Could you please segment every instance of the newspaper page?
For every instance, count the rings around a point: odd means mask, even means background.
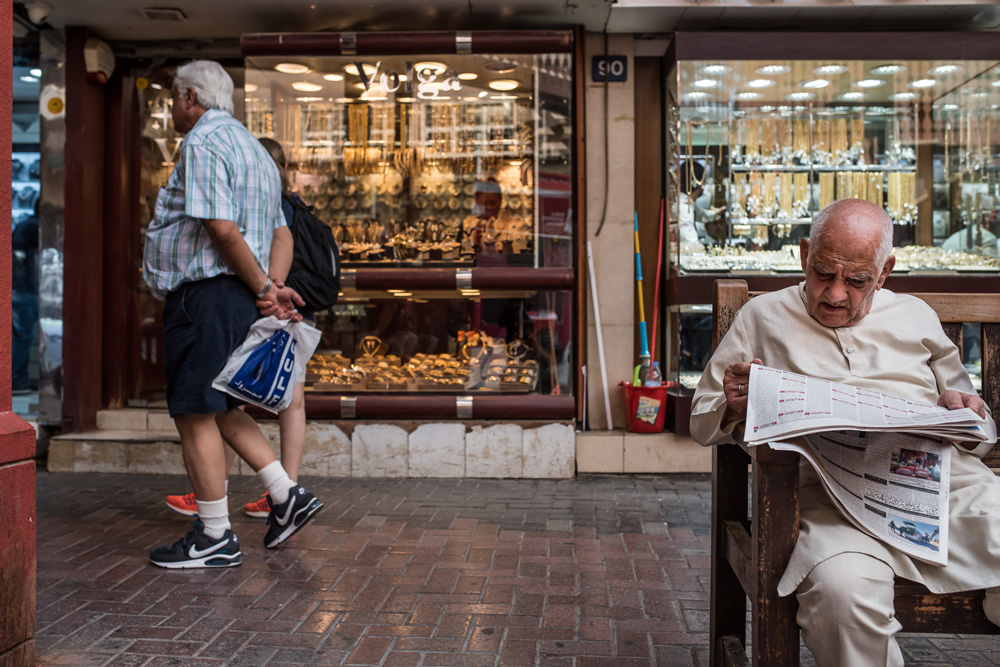
[[[948,565],[948,512],[951,445],[943,441],[902,432],[829,431],[801,436],[793,440],[769,443],[772,448],[796,451],[806,457],[818,474],[838,508],[860,529],[911,556],[938,565]]]
[[[820,379],[755,364],[751,367],[745,436],[748,444],[753,445],[809,433],[849,428],[867,430],[904,431],[952,441],[987,441],[997,439],[994,424],[967,408],[953,410],[866,389]]]

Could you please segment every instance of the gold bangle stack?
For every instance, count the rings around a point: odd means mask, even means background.
[[[749,174],[749,195],[747,201],[747,209],[750,218],[757,218],[761,216],[763,211],[762,194],[763,196],[763,173],[754,171]]]

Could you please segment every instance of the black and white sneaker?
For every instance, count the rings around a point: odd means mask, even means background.
[[[150,554],[151,563],[158,566],[172,569],[193,568],[232,567],[241,565],[242,561],[238,540],[231,528],[217,541],[204,533],[204,526],[200,521],[196,521],[194,526],[181,540],[171,545],[153,549]]]
[[[312,494],[299,485],[295,485],[289,492],[289,497],[286,502],[279,505],[273,505],[267,519],[268,529],[263,542],[267,548],[274,548],[290,537],[302,527],[323,507],[323,503]]]

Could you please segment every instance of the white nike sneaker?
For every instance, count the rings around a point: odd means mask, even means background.
[[[299,485],[295,485],[289,492],[289,497],[284,504],[274,506],[272,501],[272,507],[267,519],[268,529],[263,542],[267,548],[274,548],[294,534],[323,507],[323,503],[312,494]]]
[[[172,569],[191,568],[234,567],[242,564],[242,560],[238,540],[231,529],[227,530],[223,536],[217,540],[205,535],[202,521],[196,521],[194,527],[179,541],[171,545],[153,549],[150,554],[151,563],[158,566]]]

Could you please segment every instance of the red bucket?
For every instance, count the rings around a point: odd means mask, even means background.
[[[664,430],[666,410],[667,391],[670,387],[675,386],[677,382],[664,382],[657,386],[634,386],[629,382],[621,381],[619,385],[623,391],[626,406],[627,428],[630,432],[645,433],[658,433]]]

